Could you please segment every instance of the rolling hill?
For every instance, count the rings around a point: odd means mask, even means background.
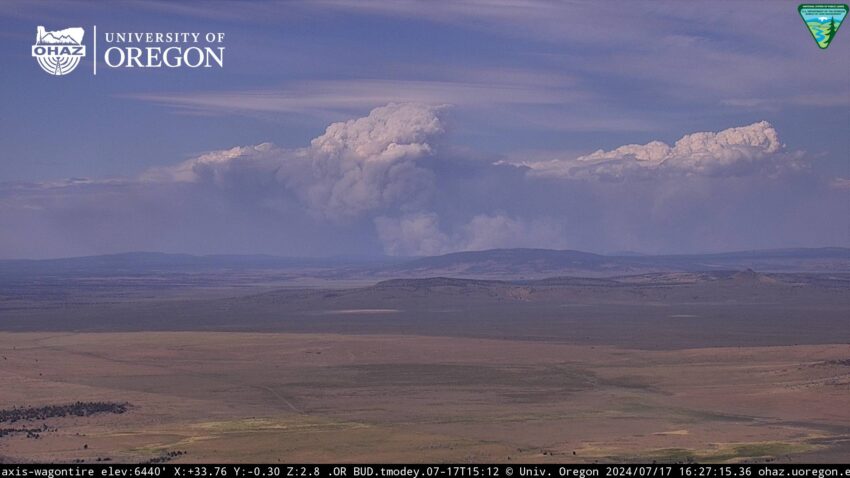
[[[439,256],[422,258],[387,266],[381,270],[382,274],[403,277],[447,276],[452,277],[539,278],[556,276],[605,277],[656,272],[686,272],[753,269],[759,271],[786,272],[850,272],[850,248],[830,248],[761,250],[708,254],[680,255],[602,255],[570,250],[522,249],[502,249],[455,253]]]
[[[711,254],[681,255],[604,255],[571,250],[521,249],[500,249],[452,253],[438,256],[415,258],[381,257],[365,258],[348,257],[296,258],[265,255],[200,255],[140,252],[42,260],[0,260],[0,281],[49,277],[100,277],[162,275],[181,273],[208,274],[242,271],[285,272],[289,276],[317,277],[327,279],[354,279],[379,281],[384,279],[439,277],[501,279],[509,280],[534,279],[552,277],[609,277],[662,272],[690,272],[752,269],[761,272],[850,272],[850,248],[830,248],[762,250]]]

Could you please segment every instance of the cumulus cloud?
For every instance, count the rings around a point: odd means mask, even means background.
[[[717,133],[701,132],[685,135],[672,146],[660,141],[653,141],[644,145],[630,144],[609,151],[599,150],[593,153],[573,159],[558,159],[547,161],[522,163],[531,169],[530,174],[539,177],[584,178],[618,180],[630,177],[654,178],[661,175],[721,177],[744,176],[761,172],[772,176],[784,171],[800,169],[803,165],[798,154],[785,152],[776,131],[770,123],[762,121],[748,126],[727,129]]]

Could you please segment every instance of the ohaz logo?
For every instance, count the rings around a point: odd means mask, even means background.
[[[38,63],[45,72],[54,75],[66,75],[74,70],[85,55],[85,47],[82,43],[85,32],[83,28],[78,27],[55,31],[46,31],[43,26],[37,26],[36,42],[32,47],[32,56],[36,58]]]

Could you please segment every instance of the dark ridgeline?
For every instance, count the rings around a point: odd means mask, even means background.
[[[0,438],[21,434],[26,434],[26,438],[39,439],[42,433],[47,432],[54,432],[58,429],[50,428],[46,423],[42,427],[36,428],[15,428],[11,427],[5,428],[0,428]]]
[[[167,452],[143,462],[141,464],[161,464],[166,463],[179,457],[187,454],[187,451],[173,451]]]
[[[30,422],[54,418],[73,417],[87,417],[102,414],[124,414],[133,406],[129,403],[103,402],[84,402],[78,401],[72,404],[54,405],[38,407],[15,407],[7,409],[0,409],[0,423]],[[51,432],[58,432],[57,428],[44,423],[39,427],[0,427],[0,439],[7,437],[24,436],[29,439],[39,440],[44,434]],[[172,451],[153,458],[149,463],[164,463],[185,454],[185,451]],[[91,462],[111,462],[114,458],[107,456],[99,456],[93,459],[75,458],[69,462],[77,464]],[[0,464],[4,463],[9,458],[0,455]],[[81,448],[88,451],[89,445],[84,443]]]
[[[123,414],[130,408],[130,403],[96,402],[78,402],[72,404],[60,405],[54,405],[39,407],[17,407],[0,410],[0,423],[15,423],[19,421],[25,421],[42,420],[50,418],[59,418],[72,416],[83,417],[99,414]]]

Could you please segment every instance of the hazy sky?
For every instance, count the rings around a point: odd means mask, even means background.
[[[569,248],[593,251],[688,252],[850,244],[850,30],[841,29],[828,50],[818,49],[797,13],[797,2],[558,2],[526,0],[422,1],[339,0],[300,2],[92,2],[12,0],[0,4],[0,257],[51,257],[141,250],[199,253],[268,253],[293,256],[352,254],[417,255],[499,247]],[[77,70],[59,78],[44,73],[29,53],[38,24],[50,30],[84,26],[89,46],[93,24],[102,32],[224,32],[226,49],[224,69],[100,69],[92,76],[92,49]]]

